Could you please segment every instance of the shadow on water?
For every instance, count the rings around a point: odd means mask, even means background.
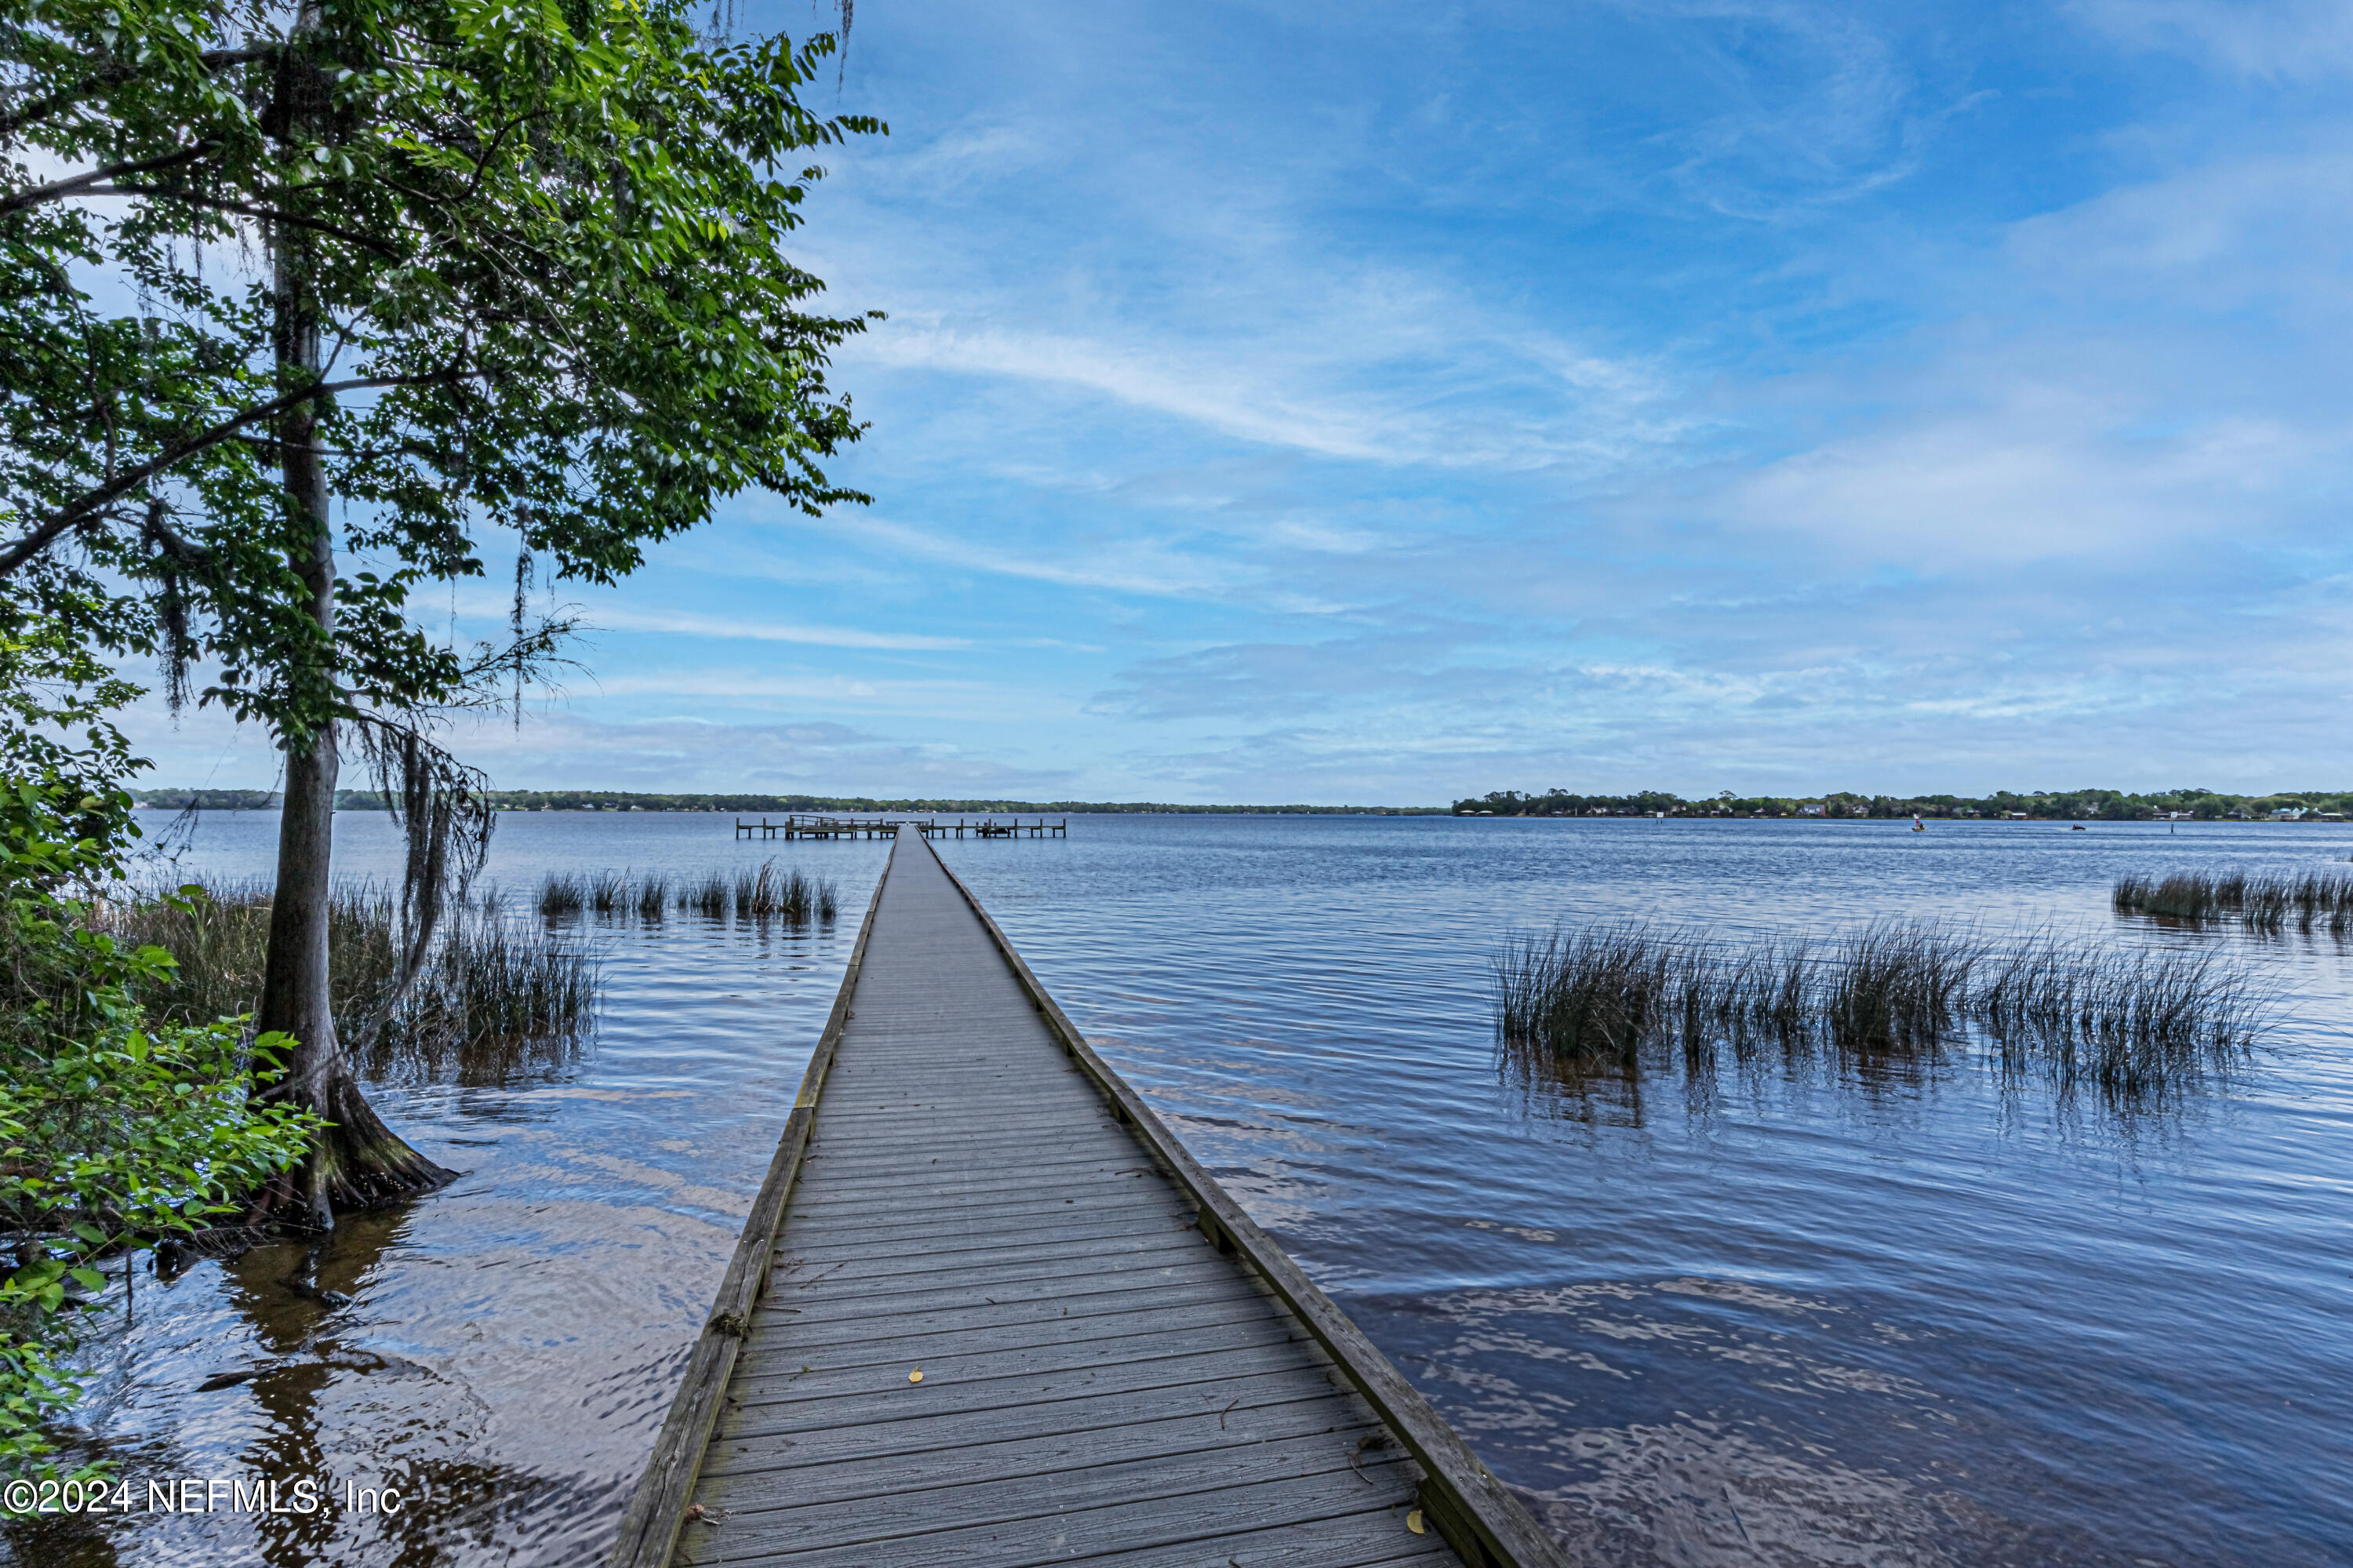
[[[230,1298],[254,1330],[257,1348],[272,1358],[243,1384],[261,1419],[259,1439],[238,1457],[248,1473],[276,1478],[315,1477],[333,1501],[318,1514],[267,1514],[243,1520],[253,1552],[275,1568],[343,1560],[427,1568],[491,1546],[499,1533],[540,1489],[519,1469],[438,1450],[480,1436],[491,1413],[462,1387],[428,1365],[347,1341],[337,1332],[343,1308],[365,1291],[386,1253],[401,1243],[410,1217],[405,1210],[348,1216],[323,1243],[256,1247],[229,1265]],[[405,1405],[434,1421],[427,1448],[355,1455],[328,1436],[355,1404],[385,1415]],[[353,1509],[343,1500],[344,1485],[399,1492],[397,1510]]]
[[[228,1259],[192,1266],[218,1270],[217,1294],[243,1330],[237,1361],[215,1366],[193,1392],[213,1404],[195,1424],[205,1435],[230,1425],[249,1435],[228,1450],[198,1455],[165,1433],[124,1445],[86,1442],[67,1452],[69,1462],[110,1459],[144,1517],[134,1561],[143,1564],[256,1563],[283,1568],[337,1562],[425,1568],[505,1552],[532,1516],[565,1503],[570,1488],[464,1451],[489,1434],[492,1413],[462,1385],[434,1368],[364,1342],[381,1327],[353,1309],[376,1282],[385,1257],[404,1244],[413,1207],[345,1216],[326,1238],[259,1245]],[[105,1568],[123,1561],[111,1526],[92,1518],[51,1517],[10,1523],[5,1539],[26,1568]],[[234,1490],[214,1496],[211,1508],[164,1519],[145,1509],[150,1481],[170,1486],[183,1479],[276,1483],[276,1507],[236,1508]],[[399,1494],[396,1508],[353,1506],[359,1489]],[[303,1512],[295,1482],[312,1480],[319,1507]]]

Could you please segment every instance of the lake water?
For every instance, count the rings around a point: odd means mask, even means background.
[[[2348,1563],[2353,1548],[2353,951],[2332,939],[2170,931],[2108,911],[2114,875],[2189,866],[2344,864],[2353,831],[2331,826],[1966,823],[1588,821],[1077,817],[1066,840],[940,845],[1078,1023],[1216,1173],[1586,1562],[1625,1564]],[[656,929],[589,924],[608,982],[602,1030],[576,1062],[499,1088],[382,1087],[379,1107],[460,1182],[396,1213],[349,1219],[318,1248],[273,1247],[139,1283],[133,1319],[93,1341],[88,1434],[133,1479],[300,1474],[404,1491],[399,1515],[153,1515],[16,1527],[4,1537],[25,1563],[572,1564],[599,1557],[666,1406],[834,991],[887,843],[736,843],[715,817],[549,813],[501,820],[491,875],[517,889],[551,869],[734,867],[771,857],[841,885],[844,916],[832,931],[762,933],[673,917]],[[2279,1022],[2249,1071],[2137,1115],[2000,1079],[1968,1053],[1894,1075],[1802,1065],[1581,1095],[1517,1088],[1495,1063],[1486,964],[1507,932],[1635,915],[1729,935],[1829,933],[1877,915],[1936,915],[1997,931],[2045,922],[2124,944],[2215,944],[2281,990]],[[242,874],[266,869],[275,817],[231,812],[205,820],[185,865]],[[364,875],[394,864],[385,821],[340,818],[339,866]],[[352,1297],[337,1307],[288,1287],[290,1276]]]

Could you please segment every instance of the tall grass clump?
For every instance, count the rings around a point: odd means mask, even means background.
[[[467,1086],[497,1086],[544,1075],[572,1060],[594,1016],[600,980],[593,956],[574,948],[551,948],[541,933],[516,930],[499,921],[458,921],[437,944],[417,982],[385,1030],[357,1055],[360,1070],[370,1077],[455,1082]]]
[[[538,901],[539,913],[548,919],[558,919],[579,916],[586,907],[587,889],[582,879],[569,874],[551,874],[543,881]]]
[[[2340,937],[2353,932],[2353,871],[2317,867],[2298,871],[2250,872],[2240,870],[2176,872],[2161,877],[2126,875],[2116,880],[2111,898],[2117,912],[2194,921],[2236,918],[2250,929],[2274,933],[2293,926],[2301,932],[2325,931]]]
[[[1929,922],[1879,921],[1829,942],[1731,942],[1634,923],[1511,938],[1494,960],[1494,1014],[1499,1043],[1517,1069],[1575,1080],[1596,1073],[1634,1074],[1657,1058],[1679,1056],[1694,1075],[1711,1071],[1720,1046],[1746,1060],[1767,1051],[1869,1063],[1918,1059],[1962,1046],[1982,1045],[2007,1075],[2039,1073],[2067,1091],[2089,1083],[2120,1102],[2138,1103],[2169,1095],[2209,1073],[2226,1074],[2249,1052],[2269,1008],[2244,971],[2211,953],[2125,949],[2033,932],[2005,944]]]
[[[2263,1028],[2272,1002],[2242,969],[2211,951],[2138,948],[2123,951],[2091,939],[2068,940],[2044,934],[1984,960],[1970,1008],[2009,1073],[2043,1072],[2066,1090],[2086,1082],[2126,1103],[2165,1097],[2211,1071],[2226,1076],[2243,1058]]]
[[[679,897],[679,907],[717,920],[725,920],[733,906],[733,894],[728,880],[723,874],[712,872],[682,885]]]
[[[830,880],[811,877],[796,869],[778,872],[773,860],[763,863],[755,873],[739,873],[734,883],[734,907],[738,919],[749,921],[778,921],[793,925],[805,925],[814,919],[833,920],[838,899]]]
[[[401,912],[396,893],[363,883],[335,889],[329,918],[330,1001],[338,1034],[366,1075],[499,1084],[524,1068],[554,1065],[570,1056],[593,1027],[599,984],[594,957],[545,933],[513,930],[500,918],[495,903],[457,912],[446,924],[407,992],[393,1001],[403,957]],[[178,961],[171,977],[146,987],[142,1001],[167,1022],[199,1022],[251,1012],[258,1002],[267,948],[272,889],[255,880],[195,883],[202,895],[178,903],[137,897],[108,906],[106,923],[117,939],[164,946]]]
[[[673,908],[722,921],[733,918],[748,923],[831,924],[839,914],[839,890],[831,879],[810,876],[797,870],[779,870],[774,861],[732,874],[715,871],[677,880],[659,871],[633,878],[628,872],[554,873],[543,878],[537,905],[542,915],[553,921],[593,911],[601,919],[636,918],[644,923],[659,922]]]
[[[664,918],[669,900],[670,883],[667,874],[649,874],[636,886],[633,902],[634,912],[641,921],[655,922]]]
[[[586,879],[587,904],[597,916],[609,917],[624,913],[632,902],[630,885],[626,873],[603,871],[591,874]]]
[[[1636,923],[1554,934],[1547,938],[1523,936],[1508,946],[1496,963],[1496,1008],[1499,1032],[1508,1043],[1538,1046],[1560,1061],[1585,1071],[1606,1066],[1631,1069],[1673,1005],[1673,942]]]
[[[1950,1036],[1969,1001],[1969,980],[1982,953],[1974,939],[1920,923],[1881,922],[1864,928],[1840,944],[1815,980],[1821,1021],[1834,1044],[1845,1050],[1872,1054],[1910,1054],[1932,1049]]]

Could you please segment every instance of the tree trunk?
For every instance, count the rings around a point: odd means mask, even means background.
[[[426,1160],[385,1124],[365,1100],[334,1029],[329,993],[329,873],[338,759],[333,728],[322,726],[307,747],[288,747],[276,889],[257,1029],[284,1032],[295,1040],[285,1077],[269,1091],[271,1097],[312,1109],[327,1120],[300,1166],[273,1181],[258,1201],[256,1218],[292,1220],[325,1227],[338,1207],[364,1206],[428,1189],[448,1180],[452,1173]]]
[[[288,563],[306,586],[316,640],[296,652],[287,685],[298,715],[312,715],[281,733],[286,770],[276,887],[257,1030],[282,1032],[294,1039],[285,1076],[269,1094],[312,1110],[327,1120],[301,1165],[273,1181],[257,1201],[253,1216],[331,1224],[334,1207],[367,1204],[438,1186],[454,1174],[426,1160],[384,1124],[364,1099],[333,1027],[329,988],[330,859],[339,764],[334,721],[334,559],[328,483],[316,404],[305,402],[284,415],[278,430],[290,513],[301,532]],[[273,236],[276,355],[281,384],[320,377],[322,355],[319,315],[310,288],[304,232],[289,228]],[[320,84],[305,65],[280,78],[296,124],[319,111]],[[316,28],[319,13],[314,0],[302,7],[297,33]]]

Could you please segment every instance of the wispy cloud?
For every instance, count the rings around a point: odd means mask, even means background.
[[[961,536],[869,515],[835,525],[863,544],[919,559],[980,572],[1081,588],[1153,596],[1221,597],[1257,580],[1261,574],[1242,561],[1187,554],[1160,540],[1139,538],[1102,544],[1063,541],[1030,549],[1008,547],[983,537]]]
[[[616,724],[560,714],[542,716],[516,730],[491,726],[462,738],[469,755],[489,767],[502,788],[558,788],[594,779],[604,788],[657,790],[720,789],[753,792],[902,795],[1055,795],[1073,782],[1071,769],[1012,767],[946,744],[911,742],[834,723],[717,724],[681,718]]]
[[[969,648],[973,643],[967,638],[867,630],[855,628],[814,626],[759,619],[723,617],[680,610],[645,609],[600,602],[586,612],[591,628],[729,641],[754,641],[848,649],[909,651],[934,651]]]
[[[1193,332],[1115,339],[1050,330],[956,324],[944,310],[904,319],[876,334],[859,357],[886,366],[1048,383],[1185,421],[1245,442],[1359,461],[1468,468],[1613,467],[1635,450],[1678,435],[1656,374],[1549,343],[1534,328],[1461,334],[1430,328],[1427,313],[1409,299],[1324,300],[1328,317],[1312,341],[1228,340],[1209,345]],[[1303,257],[1299,270],[1313,275],[1317,264]]]
[[[2215,65],[2246,77],[2310,81],[2353,72],[2353,13],[2338,0],[2077,0],[2067,8],[2093,28],[2135,46],[2180,55],[2202,66]]]

